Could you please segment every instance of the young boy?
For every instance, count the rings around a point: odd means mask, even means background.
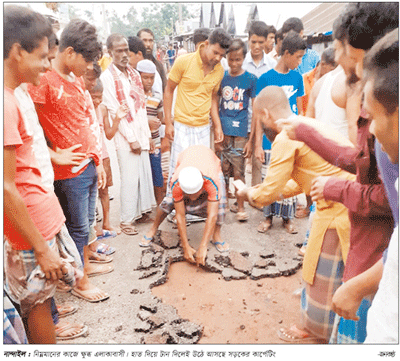
[[[68,230],[76,245],[84,265],[84,276],[71,293],[89,302],[98,302],[109,298],[108,294],[89,282],[88,275],[97,275],[107,273],[113,270],[112,266],[99,264],[95,266],[89,262],[88,253],[88,244],[92,225],[95,218],[95,206],[97,194],[97,185],[102,189],[105,185],[105,175],[96,139],[90,126],[90,115],[84,89],[84,83],[82,77],[88,68],[92,68],[93,61],[97,59],[101,52],[101,46],[97,39],[96,29],[84,20],[74,19],[66,26],[61,35],[60,40],[59,50],[53,63],[53,70],[42,76],[38,87],[28,89],[35,104],[39,118],[46,136],[53,150],[57,148],[68,148],[77,144],[81,144],[79,151],[86,154],[84,161],[78,166],[63,165],[53,164],[55,176],[55,190],[67,220],[66,223]]]
[[[270,70],[259,78],[257,82],[257,96],[265,87],[273,85],[281,87],[284,91],[289,101],[291,110],[294,114],[298,114],[298,109],[301,105],[301,98],[304,94],[304,89],[302,76],[298,72],[294,71],[301,62],[306,49],[306,43],[296,32],[290,31],[284,39],[282,43],[280,57],[275,68]],[[289,234],[297,233],[294,228],[292,221],[296,205],[296,198],[292,197],[286,199],[281,202],[276,202],[267,207],[264,207],[264,215],[266,219],[258,226],[257,230],[261,233],[267,232],[272,226],[272,220],[274,215],[282,218],[284,226]],[[264,179],[269,166],[271,143],[263,134],[263,148],[265,152],[265,160],[262,171]],[[256,144],[261,141],[261,135],[256,135]]]
[[[226,190],[229,186],[229,179],[232,175],[235,180],[239,179],[245,182],[245,168],[244,149],[248,141],[248,117],[250,101],[254,102],[257,80],[256,76],[244,70],[242,66],[247,51],[246,46],[241,39],[234,39],[228,50],[227,57],[229,68],[225,73],[221,83],[219,94],[222,98],[220,103],[219,114],[224,137],[219,154],[226,183]],[[230,207],[231,211],[237,213],[237,220],[244,221],[248,219],[248,215],[245,211],[244,207],[238,207],[236,202]]]
[[[41,74],[49,68],[48,51],[48,38],[52,33],[52,28],[43,16],[27,8],[12,5],[4,7],[4,181],[4,261],[5,289],[12,300],[19,305],[29,342],[43,344],[56,342],[55,328],[51,314],[51,299],[54,294],[57,282],[68,270],[59,256],[56,239],[60,233],[65,220],[63,212],[53,191],[43,186],[41,176],[33,151],[33,133],[28,123],[24,121],[13,91],[23,83],[39,84]]]
[[[160,128],[163,121],[163,108],[162,95],[152,91],[152,88],[154,83],[156,68],[155,64],[149,60],[142,60],[137,63],[137,70],[140,74],[146,98],[146,108],[148,120],[154,146],[154,151],[150,155],[154,192],[157,204],[158,206],[164,198],[164,182],[161,164],[161,145]]]
[[[108,187],[112,186],[112,178],[110,160],[104,140],[104,130],[103,121],[98,110],[98,106],[101,102],[101,99],[98,103],[99,97],[93,98],[93,91],[101,74],[101,68],[97,63],[93,63],[93,69],[88,69],[83,77],[86,89],[85,93],[92,119],[91,127],[96,137],[98,149],[102,157],[103,165],[106,175],[106,183],[105,187],[99,189],[99,197],[102,205],[103,217],[103,227],[99,221],[95,227],[97,240],[89,245],[89,258],[91,262],[102,263],[107,263],[112,261],[111,254],[115,252],[114,248],[98,241],[107,238],[116,237],[119,233],[110,225],[109,216],[110,203],[108,191]],[[102,91],[100,94],[102,98]]]

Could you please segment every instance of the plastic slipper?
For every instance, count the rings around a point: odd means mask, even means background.
[[[73,314],[77,312],[78,308],[78,307],[75,306],[68,303],[64,303],[62,304],[57,306],[57,309],[59,318],[67,317],[68,316]]]
[[[226,242],[225,241],[223,242],[211,242],[220,253],[224,253],[229,251],[230,250],[229,246],[227,249],[225,249],[222,247],[224,246]]]
[[[138,231],[135,226],[131,225],[132,226],[121,226],[121,230],[124,234],[129,235],[134,235],[138,234]]]
[[[142,240],[143,241],[139,242],[139,246],[142,247],[149,247],[151,244],[154,238],[155,237],[148,237],[145,235],[143,235]]]
[[[102,264],[109,263],[113,261],[113,257],[108,255],[96,252],[90,251],[89,252],[89,262],[92,263],[98,263]]]
[[[305,344],[310,343],[326,343],[326,341],[317,337],[311,335],[306,332],[299,329],[294,325],[289,328],[290,329],[284,328],[282,328],[278,330],[278,337],[284,341],[290,343],[303,343]]]
[[[116,249],[115,248],[103,243],[99,243],[96,249],[96,252],[100,254],[104,254],[109,256],[110,255],[114,253],[115,253]]]
[[[56,287],[57,292],[63,293],[67,293],[71,291],[72,289],[72,287],[71,287],[64,282],[60,280],[59,280]]]
[[[60,341],[73,339],[86,335],[88,331],[88,327],[86,325],[80,324],[73,324],[67,323],[65,324],[60,327],[55,329],[56,335],[56,339]],[[61,334],[66,332],[67,331],[72,331],[77,328],[81,328],[79,332],[69,336],[61,336]]]
[[[257,228],[257,231],[260,233],[265,233],[272,227],[272,223],[267,221],[262,221]]]
[[[295,230],[293,223],[292,225],[292,222],[288,223],[283,223],[283,226],[289,234],[295,234],[299,233]]]
[[[109,238],[113,238],[117,236],[117,232],[103,229],[102,231],[102,235],[98,236],[97,235],[97,240],[100,240]]]
[[[110,273],[114,270],[114,266],[112,265],[105,265],[95,264],[97,265],[93,265],[93,270],[89,273],[88,271],[87,275],[88,277],[92,277],[100,275],[102,275]]]
[[[242,221],[240,222],[247,221],[249,218],[249,216],[247,212],[243,211],[244,212],[237,212],[236,217],[237,221]]]
[[[95,288],[87,290],[80,290],[76,288],[72,289],[71,293],[75,296],[88,302],[95,303],[103,301],[108,299],[110,296],[106,293],[97,287],[95,287]],[[90,298],[91,295],[95,295],[97,293],[105,293],[105,294],[106,295],[99,299],[94,299]]]

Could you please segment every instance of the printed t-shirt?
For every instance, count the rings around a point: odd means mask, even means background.
[[[248,116],[250,100],[255,97],[257,80],[256,76],[246,71],[242,74],[238,76],[231,76],[228,71],[226,71],[222,80],[220,90],[222,96],[219,112],[222,127],[224,135],[246,137],[248,132]]]
[[[289,70],[289,72],[285,74],[277,72],[275,69],[271,69],[260,77],[257,82],[257,89],[256,94],[258,95],[265,87],[270,86],[279,86],[284,90],[285,94],[289,101],[290,107],[293,113],[297,115],[298,114],[297,103],[297,98],[304,96],[304,90],[303,79],[301,75],[297,72],[293,70]],[[271,143],[264,134],[263,139],[263,149],[271,149]]]
[[[163,103],[161,94],[153,92],[152,96],[146,96],[146,108],[147,116],[150,117],[157,117],[159,113],[163,111]],[[156,131],[151,131],[151,136],[154,141],[157,148],[161,147],[161,141],[160,132],[158,128]]]
[[[209,118],[211,107],[211,103],[212,93],[218,91],[224,74],[224,69],[219,62],[210,73],[205,76],[202,68],[203,64],[200,55],[200,50],[206,45],[202,44],[196,52],[183,55],[176,60],[169,74],[169,79],[178,84],[176,101],[174,111],[174,120],[189,126],[204,126],[209,124]]]
[[[33,132],[25,122],[19,109],[17,101],[11,89],[4,87],[4,147],[11,146],[15,146],[16,160],[15,184],[27,207],[30,216],[39,231],[45,240],[50,240],[59,232],[65,220],[63,212],[55,193],[42,185],[40,172],[34,155],[33,144]],[[12,225],[6,214],[4,214],[4,233],[12,247],[17,250],[28,250],[32,248],[30,244],[26,241]]]
[[[29,91],[33,101],[40,105],[38,112],[39,120],[52,149],[58,148],[65,149],[77,144],[83,145],[76,151],[86,153],[86,158],[91,158],[95,161],[96,165],[100,165],[101,159],[94,134],[90,128],[91,120],[91,116],[89,107],[85,97],[85,88],[83,78],[77,78],[72,82],[65,80],[54,70],[44,74],[41,78],[39,87],[29,86]],[[76,173],[72,173],[72,166],[64,166],[53,164],[54,168],[55,180],[67,179],[76,177],[84,171],[86,167]]]
[[[203,145],[196,145],[188,148],[179,154],[175,171],[171,179],[171,188],[173,197],[175,202],[180,202],[183,198],[183,193],[178,181],[179,174],[182,169],[189,166],[196,167],[202,173],[204,182],[203,185],[203,189],[208,193],[208,201],[219,201],[221,196],[220,191],[221,187],[219,177],[220,173],[222,172],[219,158],[215,154],[211,149]]]

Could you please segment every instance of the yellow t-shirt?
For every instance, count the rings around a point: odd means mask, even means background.
[[[174,111],[174,120],[189,126],[203,126],[209,124],[209,119],[211,104],[212,93],[217,92],[224,74],[224,70],[219,62],[210,73],[204,76],[200,51],[205,46],[203,43],[195,53],[186,54],[177,58],[169,74],[169,79],[178,84],[177,91],[177,96]]]

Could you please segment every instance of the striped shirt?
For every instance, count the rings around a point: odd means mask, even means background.
[[[153,117],[158,117],[158,114],[163,111],[163,103],[161,94],[157,92],[153,92],[151,96],[146,96],[146,109],[148,118]],[[160,132],[158,128],[156,131],[151,131],[151,135],[156,147],[161,147],[161,141]]]

